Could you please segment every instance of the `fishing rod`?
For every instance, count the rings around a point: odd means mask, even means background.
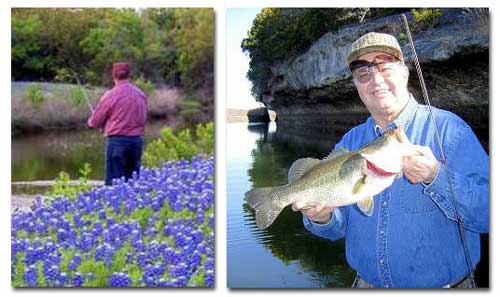
[[[407,19],[404,13],[400,15],[404,23],[413,57],[414,62],[425,102],[428,108],[430,117],[434,127],[435,133],[435,137],[438,143],[439,150],[443,164],[443,167],[452,196],[452,203],[456,214],[459,233],[469,271],[469,275],[471,279],[473,287],[476,287],[473,266],[467,241],[462,221],[461,215],[459,213],[454,188],[452,185],[450,177],[447,168],[447,162],[442,143],[441,137],[440,137],[436,121],[433,113],[425,83],[416,51]]]
[[[75,71],[71,69],[72,73],[73,73],[73,77],[74,77],[78,85],[82,91],[83,94],[89,108],[92,114],[93,112],[94,114],[94,110],[91,104],[86,92],[79,79],[78,76]]]

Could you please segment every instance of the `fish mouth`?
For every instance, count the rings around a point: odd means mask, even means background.
[[[373,163],[368,160],[366,160],[367,168],[367,170],[371,171],[373,173],[378,176],[387,177],[393,176],[397,174],[396,173],[390,172],[388,172],[379,167],[378,167]]]

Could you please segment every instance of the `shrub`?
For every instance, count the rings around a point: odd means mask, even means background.
[[[67,172],[61,171],[56,179],[54,184],[52,188],[48,193],[49,199],[49,203],[53,200],[58,197],[66,197],[74,201],[79,193],[89,190],[91,187],[88,183],[90,175],[92,171],[91,167],[89,163],[85,163],[82,168],[79,169],[80,176],[76,184],[71,184],[71,178]]]
[[[214,128],[214,124],[215,123],[211,122],[204,125],[202,124],[198,124],[196,128],[197,145],[198,145],[200,151],[205,153],[208,154],[213,154],[214,152],[214,135],[215,137]]]
[[[212,122],[207,124],[198,124],[196,128],[194,136],[190,129],[188,128],[182,130],[176,134],[168,127],[162,129],[160,138],[149,143],[146,148],[143,158],[144,165],[148,167],[156,167],[169,160],[188,159],[197,154],[211,154],[214,150],[214,127]]]
[[[33,105],[38,106],[44,102],[45,101],[45,97],[39,85],[35,84],[30,84],[26,89],[25,94],[25,98],[30,101]]]
[[[70,96],[71,100],[75,105],[79,105],[85,102],[86,100],[86,95],[84,92],[86,91],[82,88],[84,87],[74,86],[72,86],[70,89]]]
[[[429,29],[435,27],[438,23],[442,13],[440,9],[423,8],[421,9],[412,9],[411,12],[413,14],[415,21],[412,25],[412,31],[417,32]]]
[[[145,79],[141,76],[134,82],[148,97],[151,96],[151,95],[155,89],[155,85],[152,82]]]
[[[55,81],[60,82],[70,83],[74,81],[74,79],[72,73],[66,68],[61,68],[56,70],[56,74],[54,78]]]

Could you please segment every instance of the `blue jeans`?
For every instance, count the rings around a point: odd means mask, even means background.
[[[111,185],[114,178],[119,178],[124,177],[127,179],[131,178],[133,172],[139,173],[140,169],[141,159],[143,147],[143,136],[109,136],[106,141],[105,152],[105,169],[106,173],[105,180],[105,185]]]

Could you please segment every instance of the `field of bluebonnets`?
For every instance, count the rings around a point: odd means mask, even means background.
[[[127,181],[115,180],[112,186],[100,186],[80,193],[74,197],[61,195],[53,198],[48,204],[37,198],[32,207],[32,211],[17,211],[12,213],[11,252],[11,275],[13,287],[214,287],[214,160],[212,147],[212,154],[197,154],[189,158],[163,162],[161,166],[150,168],[142,167],[140,174]],[[213,124],[204,132],[213,131]]]

